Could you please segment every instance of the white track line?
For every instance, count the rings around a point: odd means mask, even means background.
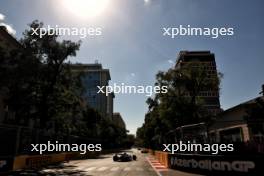
[[[119,167],[114,167],[109,170],[111,171],[115,171],[119,170]]]
[[[99,171],[104,171],[109,168],[107,167],[102,167],[96,170]]]
[[[86,171],[91,171],[96,169],[96,167],[88,167],[90,168],[82,169]]]

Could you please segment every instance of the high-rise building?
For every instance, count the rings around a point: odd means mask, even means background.
[[[8,33],[7,28],[4,26],[0,26],[0,46],[5,48],[6,50],[10,50],[22,48],[22,46],[12,35]]]
[[[115,95],[113,92],[109,94],[107,98],[107,116],[111,118],[112,119],[114,107],[114,101]]]
[[[85,90],[84,91],[83,97],[87,104],[91,107],[95,109],[103,115],[103,117],[107,117],[112,118],[113,108],[113,101],[114,95],[110,93],[107,97],[106,95],[102,93],[98,93],[99,89],[97,86],[108,86],[111,79],[110,74],[108,69],[103,69],[102,65],[98,63],[94,63],[96,64],[74,64],[71,66],[72,70],[76,72],[80,72],[82,77],[82,82]]]
[[[179,68],[183,67],[188,64],[192,64],[192,66],[198,65],[203,67],[206,71],[207,79],[215,79],[217,76],[217,71],[215,59],[215,55],[209,51],[180,51],[180,52],[177,59],[176,65],[176,69]],[[214,88],[216,89],[212,89],[204,90],[200,91],[199,96],[204,102],[204,105],[208,110],[210,112],[213,114],[218,114],[221,110],[220,106],[219,93],[219,88]]]

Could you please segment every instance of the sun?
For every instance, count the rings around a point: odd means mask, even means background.
[[[95,17],[101,15],[106,9],[109,3],[109,0],[63,0],[62,2],[65,7],[72,13],[77,16],[82,18],[91,17]]]

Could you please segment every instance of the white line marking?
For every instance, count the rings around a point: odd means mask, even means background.
[[[130,171],[132,169],[129,167],[127,167],[123,170],[126,171]]]
[[[81,166],[79,167],[74,168],[74,170],[84,170],[88,167]]]
[[[119,170],[119,167],[114,167],[109,170],[111,171],[115,171]]]
[[[99,171],[103,171],[109,168],[107,167],[102,167],[96,170]]]
[[[89,167],[91,168],[82,169],[86,171],[91,171],[96,169],[96,167]]]

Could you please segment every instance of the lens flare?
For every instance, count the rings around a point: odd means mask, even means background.
[[[109,0],[63,0],[62,2],[69,11],[75,15],[79,17],[95,17],[101,15],[106,9],[109,3]]]

